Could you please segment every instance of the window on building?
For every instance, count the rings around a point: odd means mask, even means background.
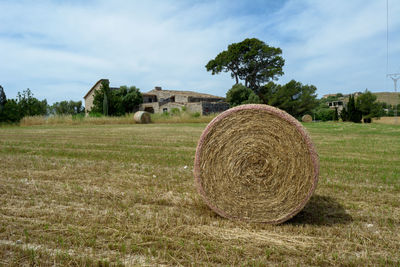
[[[168,112],[168,109],[167,108],[163,108],[163,112]]]

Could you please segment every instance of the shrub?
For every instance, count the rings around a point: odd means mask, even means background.
[[[200,115],[200,112],[194,112],[196,113],[192,113],[191,115],[193,118],[197,118],[200,117],[201,113]]]
[[[92,110],[89,114],[89,117],[103,117],[103,114],[99,112],[92,112]]]
[[[316,119],[317,120],[325,121],[329,121],[332,120],[335,111],[333,109],[325,108],[324,109],[320,109],[315,113]]]
[[[172,108],[170,112],[172,114],[170,115],[176,116],[174,115],[179,115],[180,113],[180,109],[178,108]]]

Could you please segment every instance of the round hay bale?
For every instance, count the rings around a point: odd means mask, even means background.
[[[226,218],[252,222],[262,222],[276,224],[284,222],[294,216],[305,206],[315,189],[318,181],[319,165],[318,155],[310,138],[305,129],[297,120],[287,113],[271,106],[250,104],[240,106],[227,110],[212,120],[201,135],[196,152],[194,166],[195,183],[198,191],[207,205],[218,214]]]
[[[311,115],[305,114],[307,115],[302,116],[302,122],[312,122],[312,118]]]
[[[139,111],[134,114],[134,119],[136,123],[140,123],[144,124],[152,122],[151,121],[150,113],[149,113],[145,111]]]

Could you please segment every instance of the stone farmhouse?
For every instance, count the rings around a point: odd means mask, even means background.
[[[154,89],[148,92],[143,94],[143,104],[140,105],[139,110],[146,111],[153,113],[157,113],[168,112],[172,110],[170,109],[177,108],[181,109],[185,106],[188,111],[193,113],[198,112],[203,115],[221,112],[229,109],[229,103],[224,102],[225,98],[206,94],[189,91],[164,90],[160,87],[155,87]]]
[[[184,107],[190,112],[194,113],[197,112],[203,115],[222,112],[229,109],[229,104],[224,101],[226,100],[222,97],[206,94],[189,91],[168,90],[164,90],[160,87],[155,87],[154,89],[146,93],[142,93],[143,97],[143,102],[139,107],[139,111],[146,111],[152,113],[170,112],[174,108],[182,109]],[[93,87],[88,91],[84,97],[85,101],[85,113],[88,114],[93,106],[94,92],[101,88],[101,83],[109,80],[101,79],[93,85]],[[117,87],[110,87],[111,90],[120,89]]]
[[[345,105],[344,101],[340,100],[336,101],[328,102],[327,105],[328,105],[330,109],[337,109],[339,114],[341,113],[345,106]]]

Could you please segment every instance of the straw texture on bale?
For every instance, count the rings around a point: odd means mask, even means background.
[[[253,222],[263,222],[277,224],[286,221],[295,215],[305,206],[317,186],[319,167],[318,156],[310,138],[303,126],[292,116],[281,110],[270,106],[249,104],[240,106],[227,110],[212,120],[201,135],[196,152],[194,167],[195,183],[198,191],[207,205],[218,214],[227,218]]]
[[[305,122],[312,122],[312,118],[311,115],[305,114],[307,115],[302,116],[302,121]]]
[[[134,114],[134,119],[136,123],[141,123],[145,124],[146,123],[150,123],[151,121],[150,113],[143,111],[139,111]]]

